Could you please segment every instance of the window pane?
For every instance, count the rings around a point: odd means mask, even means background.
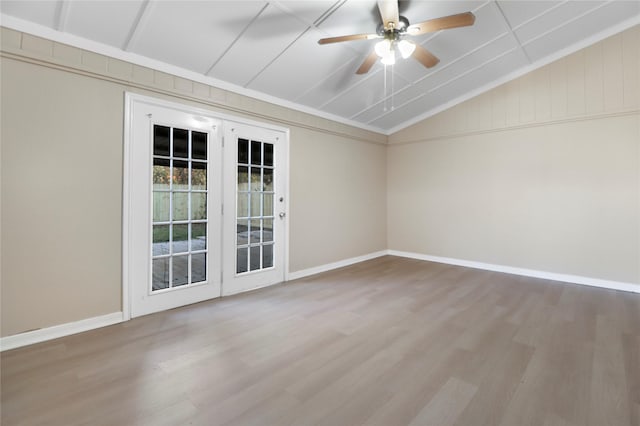
[[[261,169],[257,167],[252,167],[250,172],[251,174],[251,191],[262,191],[261,178]]]
[[[260,269],[260,265],[261,261],[260,256],[260,246],[256,246],[254,247],[250,247],[250,270],[252,271]]]
[[[192,159],[200,159],[207,160],[207,134],[205,133],[193,131],[192,134]]]
[[[261,165],[261,153],[262,143],[258,141],[251,141],[251,164],[254,165]]]
[[[273,144],[265,143],[264,144],[264,165],[267,166],[273,166]]]
[[[196,283],[201,282],[206,280],[206,254],[196,254],[192,255],[191,267],[192,283]]]
[[[188,284],[188,264],[189,256],[177,256],[172,258],[173,264],[173,270],[172,272],[173,276],[172,283],[172,287],[175,287],[183,285]]]
[[[156,256],[169,254],[169,225],[153,225],[153,247],[152,252],[153,256]]]
[[[248,243],[248,220],[244,219],[242,220],[238,220],[237,223],[237,246],[249,244]]]
[[[263,174],[264,172],[263,181],[263,191],[272,192],[273,190],[273,169],[264,169]]]
[[[170,159],[154,158],[153,163],[153,179],[154,189],[164,189],[168,191],[171,177],[170,172]]]
[[[261,215],[261,193],[257,192],[252,192],[251,195],[251,217],[260,217]]]
[[[240,191],[248,191],[248,167],[244,166],[239,166],[238,169],[238,185],[237,190]]]
[[[265,268],[272,267],[273,265],[273,245],[265,245],[263,246],[262,259],[262,267]]]
[[[264,221],[263,219],[262,237],[262,241],[265,242],[269,242],[273,241],[273,220],[271,219],[265,219]]]
[[[262,216],[273,216],[273,194],[263,194],[263,207]]]
[[[244,139],[238,139],[238,163],[243,164],[248,164],[249,155],[248,140]]]
[[[191,251],[197,251],[206,249],[206,223],[197,223],[191,225],[192,229],[191,230]]]
[[[191,220],[202,220],[207,218],[207,193],[191,193]]]
[[[183,129],[173,128],[173,156],[175,157],[188,158],[188,131]]]
[[[192,190],[207,190],[207,163],[196,162],[192,162],[191,179]]]
[[[260,222],[262,222],[258,219],[256,220],[250,220],[250,230],[249,235],[250,243],[259,243],[260,241],[260,235],[261,231]]]
[[[237,217],[248,217],[248,212],[249,194],[247,193],[238,193],[237,198],[238,198],[237,213]]]
[[[164,222],[169,221],[169,214],[170,210],[169,208],[170,192],[161,192],[153,191],[153,222]]]
[[[170,156],[170,137],[169,139],[170,132],[170,128],[165,126],[154,125],[154,155],[163,156]]]
[[[173,233],[172,237],[173,253],[183,253],[188,251],[188,229],[189,225],[185,224],[179,225],[173,225]]]
[[[179,189],[188,190],[189,176],[188,161],[173,160],[173,179],[174,189]]]
[[[165,289],[169,287],[169,262],[170,258],[163,258],[161,259],[154,259],[152,265],[152,290],[156,290]]]
[[[238,273],[242,273],[247,271],[248,270],[247,266],[248,258],[247,253],[248,255],[248,248],[240,248],[238,249],[237,250],[237,261],[236,259],[237,265],[236,272]]]
[[[188,220],[188,192],[173,192],[173,213],[172,220],[177,221]]]

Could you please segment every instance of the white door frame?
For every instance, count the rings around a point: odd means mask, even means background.
[[[131,249],[131,219],[132,209],[131,190],[133,169],[136,165],[132,163],[133,133],[133,113],[135,104],[144,104],[172,109],[182,112],[210,117],[223,121],[223,127],[225,120],[278,131],[284,132],[284,149],[286,166],[283,171],[286,183],[284,191],[285,195],[285,210],[287,214],[285,222],[284,239],[284,281],[289,280],[289,213],[290,209],[289,194],[289,179],[290,175],[289,152],[290,129],[285,127],[209,110],[129,92],[125,92],[124,101],[124,140],[123,163],[122,234],[122,303],[123,321],[131,320],[131,295],[132,287],[131,283],[132,267],[130,263]]]

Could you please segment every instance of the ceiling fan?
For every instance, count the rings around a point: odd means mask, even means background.
[[[468,26],[473,25],[475,18],[474,14],[470,12],[462,13],[433,19],[412,25],[405,16],[399,16],[398,0],[378,0],[377,4],[382,20],[375,34],[360,34],[323,38],[318,41],[320,45],[347,41],[360,40],[383,39],[376,44],[373,52],[369,55],[358,69],[355,74],[365,74],[370,70],[378,58],[381,58],[381,62],[386,65],[391,65],[395,63],[397,54],[404,58],[412,56],[427,68],[433,67],[439,62],[438,58],[420,45],[405,39],[406,36],[414,36],[446,29]]]

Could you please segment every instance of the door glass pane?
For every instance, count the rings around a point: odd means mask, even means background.
[[[189,256],[176,256],[172,258],[173,263],[173,267],[172,276],[173,274],[172,283],[172,287],[182,286],[188,284],[189,266]]]
[[[262,194],[259,192],[252,192],[250,196],[251,200],[251,208],[250,213],[251,217],[260,217],[261,215],[261,207],[262,201],[261,203]]]
[[[170,128],[165,126],[154,125],[154,156],[163,156],[168,157],[170,154]]]
[[[179,225],[173,225],[172,246],[173,253],[183,253],[188,252],[188,232],[189,224],[181,224]]]
[[[192,227],[191,234],[191,244],[190,251],[201,251],[206,249],[206,223],[195,223],[190,226]]]
[[[196,254],[192,255],[191,268],[191,274],[192,280],[191,278],[192,283],[196,283],[201,282],[206,280],[206,254],[202,253],[203,254]]]
[[[172,220],[177,221],[183,221],[188,219],[188,209],[189,205],[188,200],[189,194],[186,192],[173,192],[173,213]]]
[[[257,167],[251,167],[251,191],[261,191],[262,189],[261,174],[261,168]]]
[[[207,134],[205,133],[193,131],[192,134],[192,159],[196,159],[207,160]]]
[[[265,142],[263,146],[264,152],[264,166],[269,166],[269,167],[273,166],[273,144],[266,143]]]
[[[191,176],[191,180],[192,190],[206,190],[207,174],[206,167],[207,169],[207,163],[199,162],[192,162]]]
[[[249,239],[251,244],[260,243],[261,230],[260,223],[261,221],[258,219],[254,219],[250,220],[250,230]]]
[[[262,241],[265,242],[269,242],[273,241],[273,220],[271,219],[264,219],[263,221],[262,236]]]
[[[248,217],[249,215],[249,209],[248,211],[249,203],[249,194],[247,193],[239,193],[237,196],[238,201],[237,210],[237,217],[241,218],[242,217]]]
[[[261,264],[260,251],[261,247],[259,246],[253,246],[255,247],[250,247],[250,270],[252,271],[260,269]]]
[[[188,130],[175,128],[173,130],[173,157],[188,158]]]
[[[248,224],[248,220],[244,219],[241,219],[237,221],[237,246],[249,244],[248,243],[248,231],[249,233]]]
[[[237,251],[237,257],[236,262],[237,266],[236,268],[236,272],[239,273],[247,272],[248,268],[247,266],[248,258],[248,248],[244,247],[245,248],[238,248]]]
[[[205,280],[207,271],[207,197],[208,137],[207,133],[155,125],[154,130],[153,186],[154,184],[152,218],[154,223],[153,227],[151,291],[176,287]]]
[[[155,190],[169,190],[170,180],[171,177],[170,172],[170,160],[163,158],[154,158],[153,163],[153,182]]]
[[[165,289],[169,287],[169,263],[170,257],[165,257],[167,258],[154,259],[152,265],[152,290],[158,290]]]
[[[269,192],[273,191],[273,169],[264,169],[263,182],[263,190],[265,191],[269,191]]]
[[[262,165],[261,158],[262,143],[258,141],[251,141],[251,164],[254,165]]]
[[[207,211],[207,193],[191,193],[191,220],[199,220],[206,219]]]
[[[189,182],[189,163],[186,161],[173,160],[173,188],[178,189],[187,190]]]
[[[169,210],[170,192],[163,192],[153,191],[153,222],[164,222],[169,221],[169,216],[170,208]]]
[[[153,225],[153,245],[152,252],[153,256],[165,255],[169,254],[169,225]]]
[[[241,164],[248,164],[249,162],[249,149],[248,140],[240,138],[239,140],[238,138],[238,163]]]
[[[273,198],[274,198],[273,194],[269,194],[265,193],[264,195],[263,193],[263,209],[262,213],[263,217],[266,217],[273,216]]]
[[[249,190],[248,185],[248,167],[244,166],[239,166],[238,169],[238,191],[247,191]]]
[[[262,260],[262,267],[264,268],[268,268],[273,266],[273,245],[264,245],[263,247]]]

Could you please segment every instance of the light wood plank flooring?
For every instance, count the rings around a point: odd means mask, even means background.
[[[13,425],[397,425],[472,426],[490,425],[640,426],[640,295],[392,257],[384,257],[283,285],[135,319],[130,322],[2,353],[2,425]]]

